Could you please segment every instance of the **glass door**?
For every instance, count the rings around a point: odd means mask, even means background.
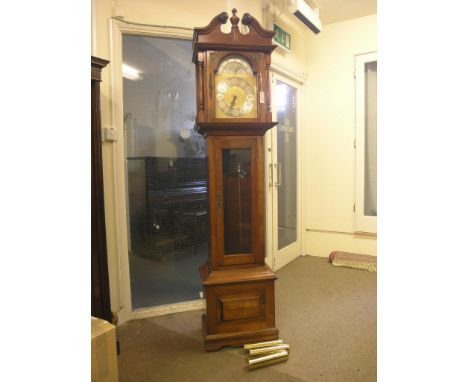
[[[216,216],[216,232],[218,246],[216,264],[222,266],[249,264],[262,261],[263,252],[261,250],[264,234],[264,226],[259,219],[259,213],[263,216],[264,202],[259,199],[258,194],[264,194],[257,181],[259,175],[257,168],[260,164],[258,156],[260,139],[256,137],[240,137],[234,138],[217,137],[214,141],[216,162],[222,165],[217,167],[216,194],[216,211],[212,211]]]
[[[272,77],[272,103],[273,119],[279,123],[272,129],[267,138],[268,182],[269,228],[269,249],[268,253],[272,258],[267,258],[267,262],[276,270],[287,264],[301,254],[301,223],[300,162],[300,149],[299,142],[300,128],[298,111],[300,92],[300,85],[288,80],[273,72]]]
[[[191,41],[136,35],[124,34],[122,38],[123,74],[123,100],[128,232],[128,253],[132,311],[196,300],[200,299],[201,286],[197,269],[208,258],[208,214],[206,180],[205,147],[203,138],[193,131],[195,116],[195,79],[194,66],[191,61]]]

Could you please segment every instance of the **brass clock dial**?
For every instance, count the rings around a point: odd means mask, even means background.
[[[231,56],[221,62],[215,79],[216,93],[216,118],[257,118],[257,104],[256,77],[253,73],[249,63],[243,58],[239,56]]]

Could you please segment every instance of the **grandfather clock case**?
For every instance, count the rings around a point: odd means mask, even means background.
[[[254,17],[247,13],[243,15],[241,28],[234,8],[231,17],[225,12],[218,15],[205,28],[194,28],[193,47],[193,61],[196,66],[197,113],[195,130],[205,137],[207,158],[210,234],[209,259],[199,270],[206,300],[206,314],[201,318],[206,351],[217,350],[224,346],[237,346],[248,343],[278,339],[278,330],[275,326],[275,302],[274,283],[277,277],[265,262],[265,186],[264,133],[277,124],[271,120],[269,68],[271,61],[271,53],[276,46],[271,43],[275,32],[264,29]],[[231,23],[231,33],[224,33],[221,28],[229,19]]]

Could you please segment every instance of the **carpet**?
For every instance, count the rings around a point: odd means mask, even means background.
[[[246,370],[245,354],[241,348],[224,348],[218,352],[204,353],[200,318],[203,311],[195,311],[137,320],[119,325],[117,329],[121,352],[118,358],[119,368],[119,380],[123,382],[208,381],[237,382],[241,381],[296,382],[376,382],[376,273],[364,272],[354,269],[333,267],[326,258],[304,256],[296,259],[277,272],[276,293],[276,325],[280,331],[280,337],[292,347],[288,361],[251,371]]]

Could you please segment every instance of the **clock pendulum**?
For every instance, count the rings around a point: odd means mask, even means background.
[[[206,313],[201,317],[205,347],[207,351],[217,350],[224,346],[234,346],[277,339],[279,331],[275,326],[275,307],[274,286],[276,275],[265,262],[265,182],[264,135],[266,131],[276,125],[271,116],[269,71],[272,51],[276,46],[271,42],[275,32],[264,29],[254,17],[247,13],[243,15],[241,22],[248,27],[248,33],[243,34],[239,32],[237,12],[234,8],[230,17],[231,27],[230,33],[221,32],[221,25],[228,21],[229,17],[226,11],[214,17],[207,27],[194,29],[192,59],[196,67],[196,85],[197,109],[195,130],[205,138],[208,181],[210,240],[208,261],[199,268],[206,301]]]

